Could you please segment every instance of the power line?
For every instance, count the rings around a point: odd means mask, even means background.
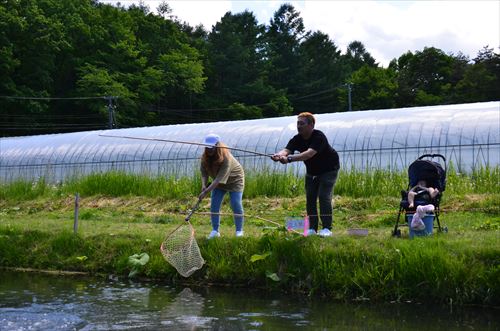
[[[98,114],[85,116],[81,115],[73,114],[62,115],[50,114],[35,114],[19,115],[1,114],[0,118],[6,119],[21,120],[25,119],[34,120],[34,119],[39,120],[45,120],[68,119],[103,119],[103,115]]]
[[[5,99],[27,100],[79,100],[100,99],[105,99],[105,100],[109,98],[118,98],[118,96],[103,96],[83,97],[37,97],[17,96],[0,96],[0,98]]]
[[[48,130],[61,129],[59,130],[68,129],[97,129],[101,130],[103,129],[107,129],[107,126],[99,125],[92,125],[84,126],[86,125],[82,125],[78,126],[57,126],[51,127],[47,126],[41,127],[35,126],[37,127],[29,127],[25,126],[23,127],[19,126],[5,127],[0,127],[0,130],[5,131],[13,131],[17,130],[30,131],[39,131]]]

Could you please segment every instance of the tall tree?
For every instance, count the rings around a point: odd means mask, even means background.
[[[296,100],[292,100],[295,108],[297,112],[310,111],[317,113],[332,112],[339,111],[339,105],[337,101],[339,92],[338,88],[345,82],[347,74],[347,69],[341,59],[341,52],[327,34],[317,31],[305,37],[304,41],[300,44],[299,51],[301,63],[300,80],[298,85],[301,86],[300,95]]]
[[[442,50],[432,47],[425,47],[423,51],[418,51],[414,54],[410,51],[399,57],[397,61],[392,61],[390,67],[396,71],[398,75],[398,106],[409,106],[432,105],[442,103],[446,98],[446,94],[450,92],[454,61],[453,57],[444,53]]]
[[[473,64],[468,66],[466,69],[462,79],[457,83],[456,92],[459,98],[460,102],[495,101],[500,100],[500,54],[493,51],[493,48],[488,48],[487,46],[478,52]]]
[[[256,18],[252,13],[246,11],[241,13],[235,14],[228,12],[214,26],[208,37],[208,43],[210,67],[212,75],[208,83],[210,91],[214,93],[221,100],[223,104],[230,104],[237,101],[245,103],[249,103],[253,102],[253,95],[248,91],[248,87],[263,75],[263,62],[261,50],[263,46],[262,36],[264,31],[264,27],[258,24]]]
[[[378,66],[375,60],[371,55],[366,49],[363,43],[359,41],[354,41],[349,43],[344,59],[346,63],[350,68],[351,72],[354,72],[360,69],[362,66],[367,65],[373,67]]]
[[[397,84],[395,74],[392,69],[387,69],[365,65],[352,74],[350,81],[353,86],[352,95],[352,106],[353,110],[360,110],[393,108],[396,104],[395,96],[397,92]]]
[[[300,43],[306,35],[304,24],[299,12],[290,4],[283,4],[274,14],[269,26],[266,34],[267,44],[267,56],[270,64],[269,73],[269,78],[275,88],[285,90],[290,97],[295,97],[299,95],[302,87],[298,86],[301,63],[299,52]]]

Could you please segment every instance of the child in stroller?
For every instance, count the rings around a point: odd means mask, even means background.
[[[414,207],[415,198],[419,196],[422,201],[434,201],[439,192],[438,188],[427,187],[427,180],[422,179],[417,182],[417,184],[408,191],[407,202],[408,200],[408,209],[413,209]],[[430,203],[425,205],[418,205],[415,212],[412,217],[411,226],[414,230],[421,231],[425,229],[425,225],[422,220],[426,213],[433,213],[435,209],[433,204]]]
[[[413,210],[414,206],[414,202],[416,196],[424,195],[428,195],[428,199],[426,196],[425,198],[426,200],[433,199],[438,195],[439,191],[437,188],[429,187],[427,187],[427,181],[423,179],[422,179],[417,182],[417,185],[416,185],[409,190],[407,199],[408,203],[408,208]]]
[[[410,224],[413,230],[421,231],[426,227],[422,220],[427,213],[433,213],[437,222],[439,231],[447,231],[447,229],[442,229],[440,224],[439,215],[439,206],[442,194],[444,192],[446,184],[446,158],[440,154],[426,154],[421,156],[408,167],[408,176],[409,182],[408,189],[401,191],[401,199],[399,211],[395,226],[393,232],[393,236],[401,237],[401,232],[398,228],[401,214],[404,212],[405,218],[412,217]],[[440,159],[443,163],[434,161],[434,158]]]

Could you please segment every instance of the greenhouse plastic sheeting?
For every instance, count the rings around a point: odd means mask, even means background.
[[[272,154],[284,148],[291,137],[296,134],[296,116],[276,118],[196,124],[175,125],[33,136],[0,139],[0,180],[7,182],[18,179],[36,179],[42,177],[51,182],[60,181],[70,177],[113,170],[152,175],[190,176],[199,170],[199,158],[203,151],[203,146],[168,142],[102,137],[101,134],[159,139],[187,142],[201,143],[207,133],[218,133],[225,144],[231,147],[264,154]],[[332,146],[339,152],[342,169],[380,169],[397,170],[406,169],[410,163],[423,154],[436,153],[444,155],[457,171],[466,172],[486,166],[498,166],[500,162],[500,102],[480,103],[323,114],[316,115],[316,128],[324,132]],[[233,154],[243,165],[246,171],[274,172],[291,170],[297,173],[304,173],[302,161],[285,166],[274,162],[268,157],[233,150]]]

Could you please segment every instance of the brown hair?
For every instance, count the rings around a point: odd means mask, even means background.
[[[315,125],[315,119],[312,113],[308,112],[303,112],[299,114],[298,117],[302,117],[307,119],[309,125],[310,124]]]
[[[207,172],[211,177],[216,177],[217,174],[222,164],[227,157],[229,151],[226,145],[221,142],[218,142],[215,148],[215,152],[213,155],[209,155],[205,149],[204,153],[202,154],[201,161],[202,166]]]

